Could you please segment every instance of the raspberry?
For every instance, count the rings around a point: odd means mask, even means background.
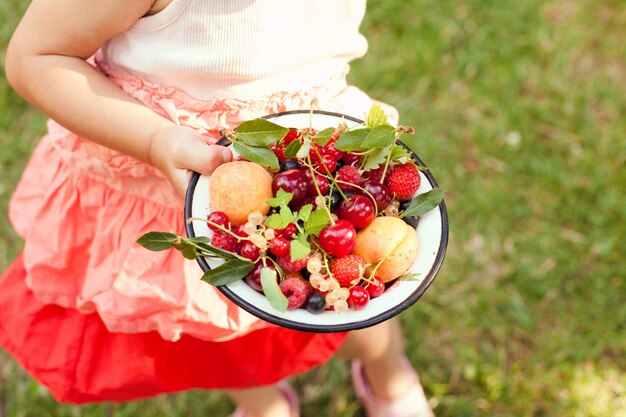
[[[398,199],[402,201],[411,199],[419,187],[421,181],[419,173],[416,167],[411,164],[405,164],[403,165],[397,165],[391,172],[386,180],[386,182]]]
[[[350,254],[346,256],[335,258],[331,266],[331,271],[334,277],[342,287],[348,288],[357,283],[361,276],[364,270],[364,260],[358,255],[354,254]]]
[[[305,256],[304,258],[299,259],[295,261],[291,261],[290,253],[282,256],[278,256],[276,260],[280,267],[287,271],[298,271],[305,267],[308,261],[309,256]]]
[[[287,278],[280,283],[279,286],[283,294],[287,297],[288,301],[288,309],[292,310],[298,308],[304,304],[311,291],[304,279],[298,278]]]
[[[361,179],[361,175],[357,169],[349,165],[345,165],[340,168],[337,172],[336,180],[343,181],[338,183],[339,188],[345,191],[355,189],[350,184],[358,185]]]
[[[238,249],[238,241],[235,237],[230,234],[223,232],[215,232],[211,239],[211,245],[217,248],[225,250],[230,252],[237,253]]]

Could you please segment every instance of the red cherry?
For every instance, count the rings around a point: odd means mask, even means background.
[[[389,187],[385,185],[375,181],[367,180],[362,183],[361,187],[369,193],[375,200],[379,211],[385,209],[390,203],[393,197],[393,193]]]
[[[277,256],[281,256],[286,255],[290,252],[290,244],[288,240],[283,237],[278,236],[270,240],[269,245],[269,249],[271,253]]]
[[[263,292],[262,288],[261,279],[261,272],[264,266],[262,261],[258,261],[254,266],[252,270],[245,278],[245,282],[251,287],[259,292]],[[268,262],[266,267],[275,271],[274,265],[270,262]]]
[[[274,196],[280,188],[287,192],[292,193],[293,197],[290,203],[297,203],[307,197],[309,188],[309,183],[303,171],[298,169],[291,169],[278,173],[274,178],[272,184],[272,189]]]
[[[287,159],[284,154],[285,148],[285,146],[274,143],[273,142],[270,146],[270,150],[275,153],[279,161],[279,162],[283,162]]]
[[[354,227],[350,222],[341,219],[336,221],[334,225],[329,225],[323,228],[319,236],[321,248],[328,253],[333,256],[339,257],[348,255],[352,250],[355,244],[356,238],[356,231]]]
[[[252,260],[250,261],[255,261],[259,258],[260,254],[260,248],[250,241],[245,240],[241,243],[238,251],[241,256],[245,258]]]
[[[369,198],[358,194],[352,194],[347,197],[348,201],[342,200],[337,211],[338,217],[349,222],[357,228],[364,228],[370,225],[374,219],[375,215],[374,205]]]
[[[330,156],[336,161],[340,160],[345,154],[344,152],[337,150],[334,146],[337,140],[336,136],[331,138],[327,144],[323,147],[322,152],[324,155],[328,155]]]
[[[230,222],[228,216],[224,212],[218,211],[214,211],[207,216],[207,221],[209,221],[208,226],[210,230],[214,231],[218,231],[220,230],[215,224],[223,227],[229,230]]]
[[[287,146],[295,140],[297,139],[301,139],[301,134],[298,130],[294,129],[292,129],[283,137],[282,142],[285,146]]]
[[[330,184],[329,180],[325,177],[318,173],[315,173],[315,180],[320,191],[322,195],[326,195],[330,190]],[[313,182],[311,171],[307,169],[303,171],[306,177],[309,182],[309,194],[317,195],[317,191]]]
[[[366,289],[368,292],[371,298],[374,298],[379,296],[383,294],[385,290],[385,285],[381,279],[377,277],[374,277],[373,280],[375,282],[369,282],[367,285]]]
[[[348,304],[352,309],[357,310],[361,309],[369,302],[370,296],[367,290],[360,286],[355,286],[350,290],[350,294],[347,300]]]

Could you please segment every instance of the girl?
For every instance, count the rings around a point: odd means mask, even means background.
[[[362,117],[373,103],[365,94],[345,83],[349,61],[364,55],[368,44],[358,31],[366,0],[335,1],[241,0],[34,0],[14,33],[6,57],[7,78],[16,91],[50,117],[49,132],[38,145],[12,199],[9,218],[25,242],[24,252],[0,278],[0,343],[60,401],[75,403],[128,400],[192,388],[225,389],[237,405],[236,416],[265,417],[297,416],[299,412],[296,396],[282,379],[325,362],[335,353],[352,360],[353,382],[369,416],[432,416],[415,372],[403,355],[401,333],[395,320],[351,334],[308,334],[271,326],[238,309],[213,288],[199,281],[200,269],[174,252],[150,252],[138,247],[134,240],[149,230],[171,230],[183,234],[182,200],[190,169],[206,175],[233,157],[227,149],[212,145],[219,129],[236,127],[242,121],[275,112],[305,108],[315,99],[319,108]],[[300,352],[287,361],[284,352]],[[391,118],[397,119],[394,109],[388,108]]]

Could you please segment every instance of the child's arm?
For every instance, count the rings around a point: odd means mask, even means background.
[[[125,30],[151,9],[154,0],[33,0],[12,38],[6,55],[6,71],[9,82],[24,98],[70,130],[93,141],[152,164],[159,169],[183,192],[186,185],[185,168],[209,174],[217,165],[231,159],[230,153],[220,147],[206,146],[199,135],[190,129],[181,128],[150,110],[127,95],[107,78],[85,62],[107,40]]]

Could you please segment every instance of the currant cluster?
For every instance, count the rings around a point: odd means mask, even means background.
[[[292,129],[281,139],[271,144],[269,148],[279,160],[279,170],[273,173],[272,190],[274,197],[289,195],[286,205],[277,204],[265,215],[257,211],[250,213],[246,223],[232,226],[227,214],[216,211],[208,215],[207,222],[213,233],[210,245],[236,254],[255,263],[252,271],[245,276],[245,282],[256,291],[264,292],[261,278],[263,270],[270,270],[279,284],[280,291],[288,299],[288,309],[304,308],[315,314],[330,309],[341,312],[351,309],[361,309],[373,298],[380,296],[385,290],[385,282],[375,274],[382,261],[375,264],[368,263],[361,255],[353,253],[359,230],[368,228],[378,216],[397,217],[408,204],[421,184],[418,169],[413,163],[390,163],[390,157],[373,169],[363,170],[363,152],[341,151],[334,146],[346,129],[343,125],[336,128],[325,144],[321,145],[314,140],[317,131],[313,129]],[[273,216],[292,216],[293,221],[280,228],[270,227],[268,218]],[[321,227],[317,230],[303,222],[311,212],[322,213]],[[293,250],[294,240],[298,240],[305,251],[295,256]],[[407,216],[401,219],[415,228],[417,217]],[[301,150],[295,156],[289,149]]]

